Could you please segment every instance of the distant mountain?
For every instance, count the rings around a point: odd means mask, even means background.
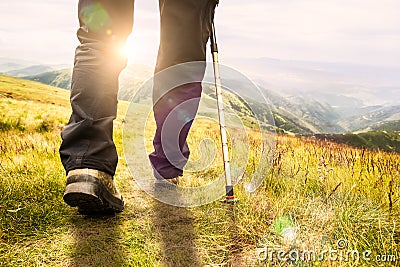
[[[306,135],[318,133],[343,133],[358,130],[368,130],[370,126],[385,120],[392,120],[398,109],[386,108],[381,106],[377,106],[354,108],[332,107],[329,104],[301,96],[297,97],[284,97],[270,90],[260,87],[271,103],[271,110],[273,114],[278,131],[285,133],[290,133]],[[119,99],[129,101],[144,82],[152,76],[152,72],[149,67],[140,65],[130,65],[121,73],[120,82]],[[36,81],[66,89],[70,89],[71,77],[71,69],[48,72],[33,76],[23,77],[26,79]],[[261,118],[266,118],[265,109],[264,104],[260,103],[255,99],[240,99],[245,102],[242,106],[250,103],[255,112]],[[231,106],[236,107],[231,97]],[[382,125],[379,129],[386,129]],[[353,103],[350,99],[348,103]],[[242,113],[244,109],[238,111]]]
[[[120,76],[120,82],[119,99],[124,100],[130,100],[133,95],[143,82],[152,77],[152,70],[149,66],[133,64],[128,66],[123,71]],[[72,69],[64,69],[60,70],[50,71],[34,75],[22,77],[23,79],[35,81],[65,89],[70,89],[71,85]]]
[[[17,69],[8,71],[2,74],[6,75],[21,78],[21,77],[32,76],[41,74],[53,71],[55,71],[69,67],[66,65],[32,65],[34,66],[25,67],[21,69]]]
[[[293,97],[288,99],[289,101],[284,105],[276,106],[275,104],[274,106],[279,112],[288,116],[292,116],[293,120],[297,118],[297,121],[302,121],[304,124],[306,126],[314,132],[341,132],[344,130],[335,123],[340,117],[340,116],[331,106],[326,103],[314,100],[301,97]]]
[[[356,101],[351,98],[343,97],[349,101],[337,106],[332,106],[328,103],[309,98],[302,96],[282,96],[259,85],[259,87],[271,103],[271,108],[274,115],[277,127],[283,131],[298,134],[333,133],[346,133],[356,131],[364,131],[373,130],[375,125],[379,123],[386,122],[387,123],[378,125],[380,130],[393,130],[395,127],[391,121],[400,120],[400,105],[394,106],[355,106]],[[246,102],[250,103],[256,113],[262,114],[265,107],[255,98],[251,99],[245,99]],[[240,87],[237,94],[241,95]],[[336,100],[341,99],[339,95]]]
[[[351,104],[347,101],[356,101],[358,106],[383,105],[395,105],[400,104],[400,66],[371,66],[340,63],[312,62],[305,61],[283,60],[268,58],[258,58],[250,59],[236,58],[223,61],[230,66],[235,67],[250,77],[257,83],[266,88],[272,88],[287,96],[300,96],[326,102],[332,106],[347,104]]]
[[[49,85],[65,89],[70,89],[71,83],[72,74],[72,70],[70,69],[61,69],[63,70],[52,71],[39,74],[31,76],[28,76],[22,77],[22,79],[40,82]]]
[[[6,62],[8,63],[0,63],[0,73],[4,73],[18,69],[21,69],[25,67],[26,66],[16,63],[10,63]]]
[[[38,75],[43,73],[65,69],[70,67],[70,65],[64,64],[44,64],[32,61],[20,59],[15,59],[3,57],[0,57],[0,74],[21,78],[21,77]]]
[[[399,105],[390,105],[386,102],[378,100],[379,105],[365,105],[364,90],[349,93],[349,81],[354,81],[363,77],[362,72],[370,74],[377,69],[358,70],[353,66],[346,66],[342,65],[284,61],[269,59],[260,59],[248,62],[252,68],[259,67],[261,72],[267,70],[264,80],[256,80],[262,92],[269,100],[278,131],[297,134],[334,133],[344,133],[357,131],[386,130],[396,129],[396,123],[392,122],[400,119]],[[52,70],[58,66],[36,65],[8,72],[9,75],[16,76],[26,73],[44,72],[37,74],[23,76],[24,79],[36,81],[66,89],[70,89],[71,79],[71,69]],[[119,99],[129,101],[144,82],[153,76],[153,70],[149,66],[132,64],[128,66],[120,75]],[[267,118],[265,103],[260,103],[256,96],[247,95],[248,89],[240,87],[240,82],[233,79],[230,86],[236,88],[239,96],[246,95],[250,98],[236,100],[232,97],[227,100],[233,108],[246,105],[245,101],[251,104],[260,118]],[[370,77],[366,79],[376,86],[381,81],[385,82],[387,91],[385,93],[396,103],[396,78],[389,72],[388,77]],[[347,89],[335,93],[334,90],[342,87]],[[348,79],[341,84],[340,80],[344,77]],[[303,86],[310,86],[303,90],[297,91]],[[319,86],[327,86],[327,90],[323,90]],[[354,77],[350,76],[352,72],[356,73]],[[240,108],[242,112],[244,112],[245,108]],[[281,77],[275,75],[281,73]],[[383,74],[378,71],[377,75]],[[351,72],[345,75],[346,71]]]
[[[0,57],[0,73],[4,73],[5,72],[23,68],[34,65],[38,65],[40,63],[25,60],[8,58],[4,57]]]
[[[361,148],[365,148],[374,150],[378,149],[390,152],[395,152],[400,153],[400,131],[370,131],[356,134],[352,133],[346,134],[318,134],[314,136],[317,138],[345,144]]]
[[[338,121],[337,124],[339,125],[348,132],[360,131],[364,131],[370,129],[371,129],[377,125],[381,124],[379,128],[383,130],[391,130],[384,127],[383,121],[388,123],[392,121],[400,120],[400,105],[396,105],[398,106],[378,107],[370,111],[365,113],[361,115],[350,117],[345,118]]]
[[[341,133],[355,131],[366,131],[378,123],[385,121],[400,120],[397,116],[398,112],[395,107],[400,105],[400,66],[368,66],[340,63],[312,62],[274,59],[270,58],[244,59],[239,58],[224,62],[243,71],[256,82],[266,95],[270,96],[272,90],[279,93],[284,101],[274,97],[270,98],[275,107],[279,110],[278,114],[286,116],[286,122],[293,121],[315,133]],[[393,128],[391,123],[380,124],[379,128],[386,127]]]
[[[365,131],[375,131],[379,130],[396,131],[400,131],[400,120],[395,120],[391,121],[385,121],[374,124],[365,129]]]
[[[297,134],[302,135],[309,135],[318,132],[320,132],[318,128],[314,125],[310,123],[306,120],[290,112],[283,110],[282,108],[278,109],[273,106],[271,111],[273,115],[277,131],[281,133]]]

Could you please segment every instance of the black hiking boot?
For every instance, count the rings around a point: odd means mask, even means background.
[[[101,171],[90,169],[77,169],[68,172],[66,186],[63,198],[66,203],[72,207],[78,207],[78,212],[85,215],[90,215],[105,214],[117,212],[122,212],[124,208],[124,203],[122,195],[119,192],[114,183],[112,176]]]

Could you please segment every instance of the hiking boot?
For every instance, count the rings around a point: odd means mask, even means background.
[[[64,193],[63,198],[66,203],[72,207],[78,207],[78,213],[91,215],[94,214],[116,212],[122,212],[124,208],[124,203],[122,195],[119,192],[114,183],[112,176],[104,172],[92,169],[77,169],[68,172],[65,192]]]
[[[156,189],[166,188],[170,188],[171,189],[178,185],[179,181],[179,177],[174,177],[176,178],[162,179],[155,179],[154,185]]]
[[[164,194],[172,190],[176,192],[178,183],[179,183],[179,177],[175,177],[177,178],[163,179],[155,179],[154,184],[155,193],[158,194]],[[165,191],[166,190],[168,191]]]
[[[177,177],[175,178],[164,179],[160,180],[156,179],[156,183],[163,183],[168,182],[168,183],[177,185],[179,182],[179,177]]]
[[[165,178],[158,173],[154,168],[153,170],[153,174],[155,178],[155,184],[165,184],[167,181],[170,185],[171,184],[177,185],[179,182],[180,175],[172,178]]]

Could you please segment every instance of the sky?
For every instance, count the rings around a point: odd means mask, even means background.
[[[338,62],[378,66],[400,66],[400,1],[395,0],[227,0],[220,0],[220,4],[216,12],[216,23],[221,59],[227,62],[233,59],[259,58],[263,57],[290,60],[326,62]],[[75,34],[78,26],[77,17],[77,1],[65,0],[15,0],[0,2],[0,57],[15,58],[50,64],[72,64],[75,47],[78,43]],[[154,65],[159,38],[158,0],[136,0],[135,9],[135,24],[131,35],[128,40],[126,50],[131,63]]]

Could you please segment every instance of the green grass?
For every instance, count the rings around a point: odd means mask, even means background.
[[[65,175],[59,159],[60,131],[69,117],[68,92],[48,86],[4,76],[0,76],[0,188],[0,266],[200,266],[225,263],[229,266],[284,266],[275,259],[271,262],[258,260],[256,256],[257,249],[268,248],[278,250],[337,249],[337,240],[347,239],[349,249],[370,250],[375,254],[395,255],[398,261],[385,263],[359,261],[355,262],[312,261],[294,263],[290,266],[399,266],[400,218],[400,154],[359,149],[309,138],[278,136],[274,165],[270,173],[265,173],[265,181],[255,194],[246,193],[241,183],[235,187],[236,195],[241,200],[232,206],[216,202],[194,208],[179,208],[160,203],[141,191],[136,185],[123,158],[122,145],[122,126],[127,103],[120,101],[114,136],[120,158],[116,176],[117,184],[126,200],[125,212],[113,216],[97,218],[82,216],[62,202],[65,179]],[[218,127],[198,119],[189,140],[193,158],[201,157],[196,145],[205,137],[218,141]],[[182,186],[196,186],[218,177],[222,173],[221,156],[218,154],[214,163],[206,170],[199,173],[184,177]],[[249,131],[251,147],[246,176],[250,175],[257,161],[256,147],[260,142],[256,132]],[[149,134],[154,129],[149,125]]]

